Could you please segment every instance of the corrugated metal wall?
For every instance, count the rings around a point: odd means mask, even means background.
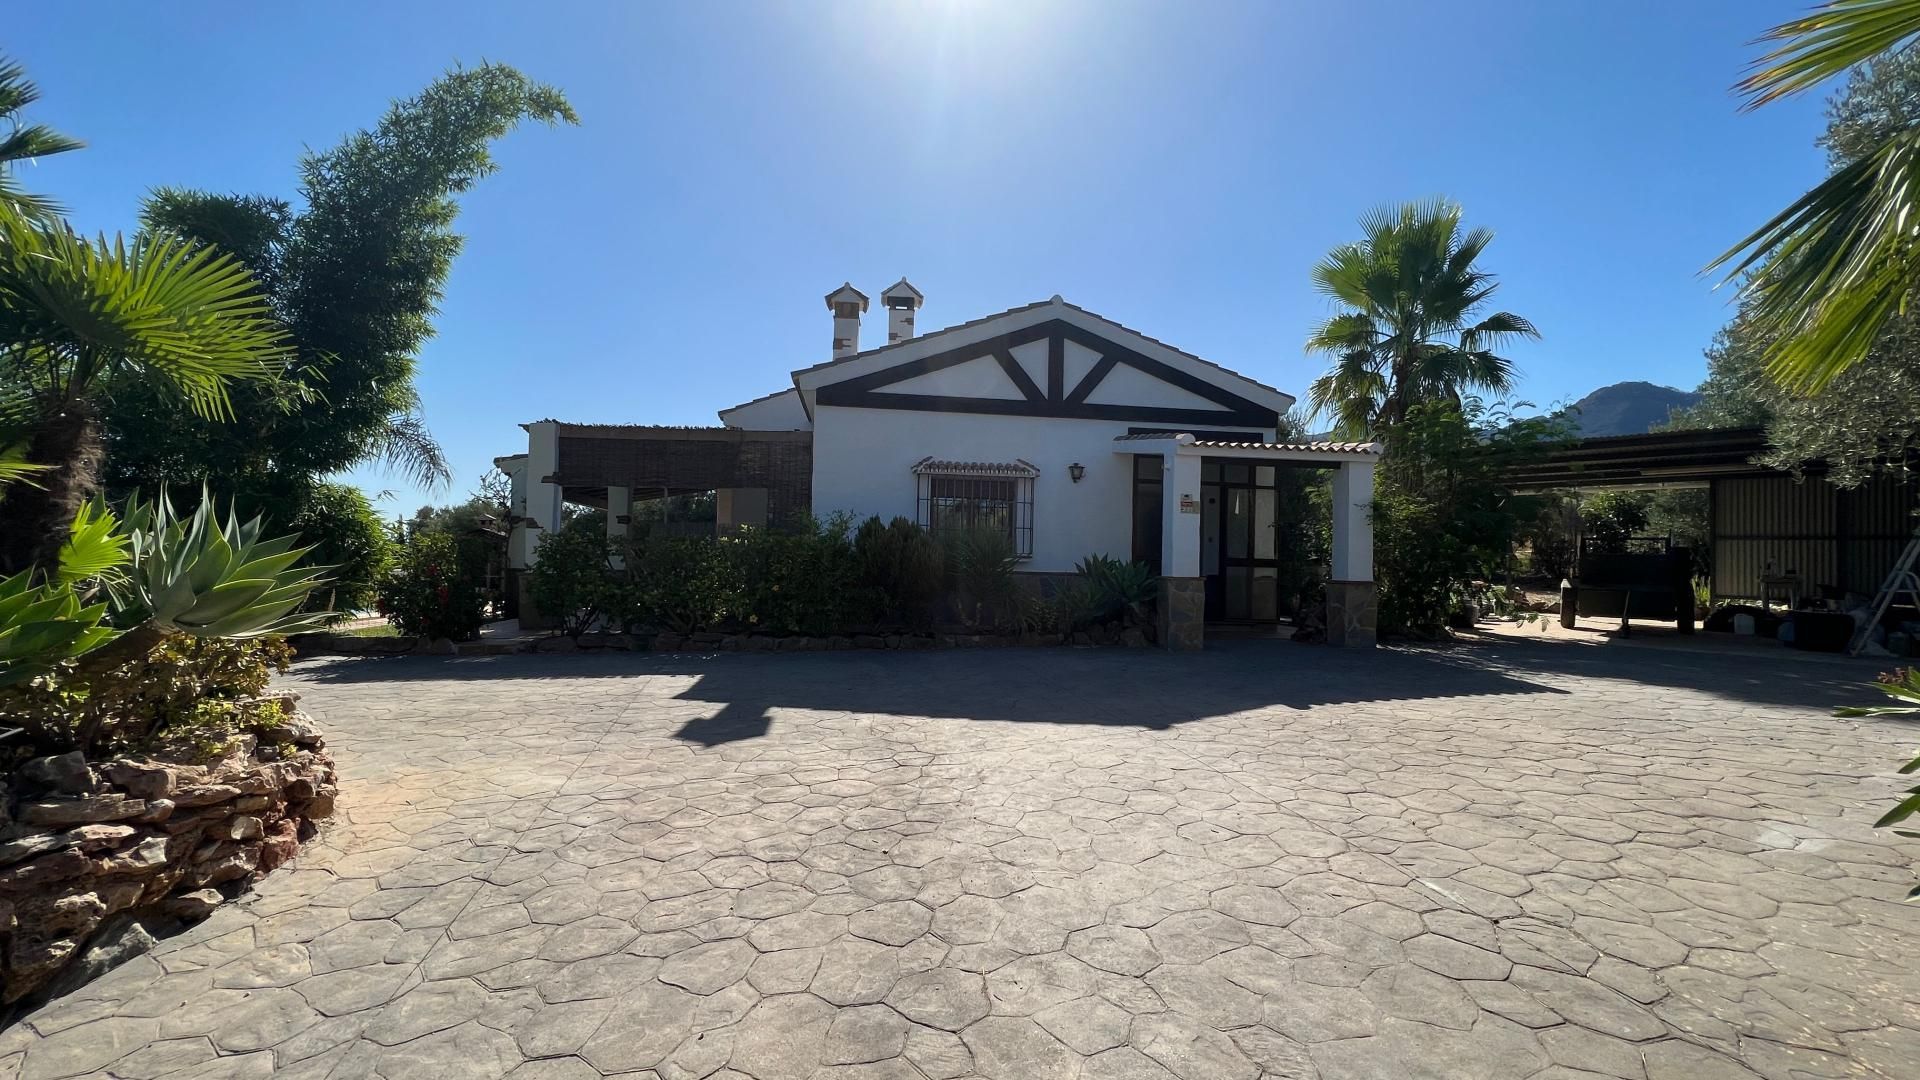
[[[1799,575],[1815,593],[1822,587],[1872,594],[1914,530],[1915,486],[1903,478],[1883,475],[1852,491],[1838,490],[1819,477],[1798,481],[1785,475],[1717,480],[1712,483],[1715,596],[1759,598],[1764,571],[1770,561],[1776,573]]]

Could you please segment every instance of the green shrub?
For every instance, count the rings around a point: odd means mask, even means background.
[[[568,522],[559,532],[545,535],[538,546],[536,561],[527,573],[530,596],[541,615],[555,619],[558,633],[575,639],[594,626],[601,616],[619,606],[619,589],[612,572],[613,547],[602,523],[586,518]]]
[[[298,533],[303,544],[313,545],[308,560],[313,563],[332,567],[332,582],[312,593],[305,609],[338,613],[343,617],[370,607],[395,555],[395,545],[377,512],[359,488],[346,484],[324,482],[313,484],[298,504],[298,512],[285,520],[287,531]],[[269,508],[269,519],[279,520]]]
[[[1102,602],[1091,585],[1080,579],[1073,579],[1061,583],[1054,591],[1050,604],[1052,611],[1052,620],[1058,632],[1073,633],[1093,625],[1102,619]]]
[[[1082,559],[1075,569],[1087,590],[1094,621],[1123,620],[1134,623],[1147,621],[1148,613],[1157,598],[1158,576],[1144,563],[1125,561],[1095,553]]]
[[[942,547],[927,532],[903,516],[884,524],[876,515],[863,523],[854,537],[854,554],[860,578],[878,618],[919,627],[929,623],[944,587],[945,571]]]
[[[714,628],[729,610],[734,592],[728,564],[720,543],[714,539],[647,536],[628,543],[623,550],[624,570],[616,576],[608,614],[628,632],[663,631],[684,635]]]
[[[1650,495],[1644,492],[1606,491],[1595,494],[1586,500],[1580,511],[1585,542],[1593,552],[1620,553],[1627,551],[1629,539],[1646,533],[1649,525]]]
[[[419,533],[406,543],[379,590],[377,608],[404,635],[432,638],[447,638],[457,641],[472,640],[485,620],[485,608],[480,581],[476,579],[469,561],[462,558],[461,546],[452,536],[436,533]]]
[[[1514,418],[1506,408],[1487,408],[1471,397],[1460,407],[1444,401],[1413,406],[1402,424],[1388,433],[1388,449],[1379,467],[1372,513],[1381,631],[1423,637],[1443,636],[1457,600],[1474,580],[1491,580],[1507,561],[1522,523],[1536,519],[1540,511],[1539,498],[1514,496],[1504,477],[1511,463],[1535,459],[1564,432],[1557,420]]]
[[[1018,562],[1010,539],[1004,531],[991,528],[953,531],[942,536],[943,557],[954,606],[962,622],[975,629],[1002,625],[1017,617],[1020,594],[1014,575]]]
[[[748,629],[785,634],[826,634],[843,630],[860,615],[864,604],[859,585],[860,575],[852,544],[847,539],[849,520],[839,516],[823,521],[808,521],[793,530],[746,528],[721,541],[734,590],[730,606],[731,617]]]
[[[202,638],[169,631],[146,653],[104,670],[81,674],[73,663],[60,664],[40,677],[0,690],[0,712],[10,724],[24,728],[38,751],[50,752],[80,745],[85,751],[147,749],[173,739],[173,732],[200,723],[223,708],[235,716],[234,731],[238,732],[240,715],[230,703],[264,694],[273,673],[286,671],[293,653],[281,637],[240,639]]]

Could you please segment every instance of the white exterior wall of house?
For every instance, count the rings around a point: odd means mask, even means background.
[[[724,425],[730,428],[759,431],[787,431],[808,430],[813,426],[797,390],[789,389],[720,411],[718,415]]]
[[[1032,572],[1071,572],[1080,558],[1096,553],[1131,559],[1133,485],[1130,458],[1114,454],[1114,437],[1128,433],[1129,424],[1114,421],[1024,417],[817,406],[814,427],[812,507],[819,517],[845,510],[860,516],[917,518],[918,477],[911,471],[915,463],[930,456],[941,460],[1002,463],[1024,460],[1039,470],[1033,485],[1033,553],[1020,569]],[[1083,480],[1073,483],[1067,466],[1077,463],[1086,468]],[[1260,434],[1269,441],[1276,433],[1268,428]]]

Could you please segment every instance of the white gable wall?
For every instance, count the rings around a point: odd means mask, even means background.
[[[721,411],[718,415],[726,427],[758,431],[781,431],[806,430],[812,426],[798,390],[788,390]]]
[[[971,397],[1020,401],[1024,396],[995,358],[986,356],[876,388],[875,393]]]
[[[910,469],[923,458],[1001,463],[1024,459],[1040,471],[1034,483],[1033,557],[1021,566],[1022,571],[1070,573],[1081,558],[1094,553],[1130,558],[1132,538],[1132,458],[1114,453],[1114,438],[1139,425],[1108,421],[817,406],[814,426],[812,506],[818,517],[846,510],[858,516],[917,518],[918,479]],[[1087,470],[1081,483],[1072,483],[1067,466],[1077,462]],[[1269,441],[1276,433],[1268,428],[1260,434]]]

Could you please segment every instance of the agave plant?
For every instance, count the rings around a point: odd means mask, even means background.
[[[179,630],[196,636],[242,638],[291,633],[320,627],[331,614],[298,611],[313,590],[328,580],[329,566],[300,566],[311,547],[300,547],[294,534],[263,540],[264,522],[258,515],[243,525],[235,514],[217,519],[213,500],[204,491],[197,510],[185,517],[176,513],[164,491],[153,502],[133,502],[125,519],[131,560],[122,604],[144,622],[163,630]]]
[[[37,579],[37,571],[25,571],[0,580],[0,688],[43,673],[63,661],[80,657],[111,641],[119,633],[103,623],[109,607],[105,602],[85,604],[72,586]]]
[[[119,632],[106,622],[110,606],[103,596],[123,579],[130,541],[120,530],[120,521],[97,498],[81,507],[60,550],[60,565],[51,577],[30,569],[0,580],[0,688],[45,672],[60,663],[86,654],[114,639]]]

